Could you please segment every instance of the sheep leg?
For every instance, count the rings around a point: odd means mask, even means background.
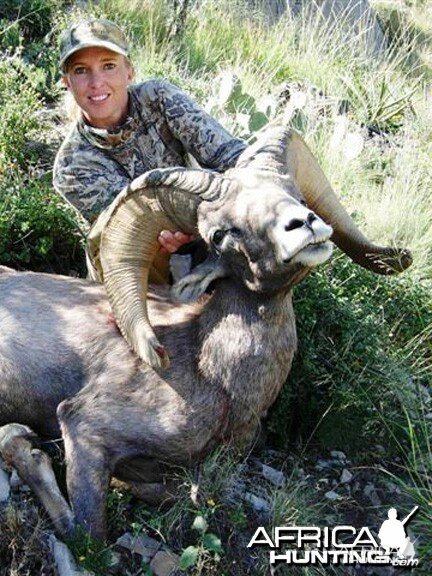
[[[35,436],[31,429],[23,425],[14,423],[0,427],[0,453],[7,464],[15,468],[23,481],[32,489],[47,511],[58,533],[62,536],[66,536],[72,532],[74,525],[74,520],[72,512],[67,502],[60,491],[52,468],[50,458],[42,451],[33,447],[32,440]]]
[[[74,515],[76,525],[82,527],[96,539],[104,540],[106,536],[106,498],[112,473],[109,460],[103,448],[99,446],[90,430],[77,432],[79,425],[73,418],[69,418],[68,411],[64,409],[65,401],[60,406],[58,413],[65,445],[66,467],[66,479],[68,493]]]
[[[174,300],[185,303],[194,301],[204,294],[206,290],[212,282],[219,278],[226,277],[229,272],[221,260],[217,258],[213,255],[209,255],[205,261],[195,267],[191,272],[175,283],[171,290],[171,294]]]

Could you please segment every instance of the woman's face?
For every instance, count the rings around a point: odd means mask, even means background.
[[[127,87],[133,76],[133,70],[127,58],[110,50],[100,47],[89,47],[81,50],[71,55],[67,62],[67,71],[63,77],[63,82],[71,92],[78,105],[81,109],[86,120],[90,125],[98,128],[111,129],[120,125],[126,119],[128,108],[128,96]]]

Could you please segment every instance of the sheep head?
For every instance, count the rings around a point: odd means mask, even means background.
[[[231,170],[226,176],[233,182],[224,195],[211,202],[204,200],[198,208],[198,230],[227,274],[234,275],[251,290],[259,292],[274,292],[289,288],[307,274],[312,268],[328,259],[332,251],[332,245],[329,241],[333,229],[307,207],[296,184],[290,176],[278,175],[266,170],[244,168]]]

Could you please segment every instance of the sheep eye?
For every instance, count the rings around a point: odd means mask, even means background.
[[[226,232],[220,229],[215,231],[212,238],[212,243],[213,241],[214,245],[219,246],[225,236]]]

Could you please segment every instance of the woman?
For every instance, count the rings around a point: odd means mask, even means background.
[[[244,142],[233,137],[186,94],[165,80],[151,80],[133,86],[133,69],[128,57],[129,51],[127,38],[117,25],[107,20],[91,19],[79,23],[69,28],[63,36],[60,48],[60,63],[63,81],[80,109],[81,115],[62,145],[57,155],[54,167],[54,186],[89,222],[93,222],[99,214],[129,182],[150,169],[186,165],[188,153],[192,155],[202,167],[223,171],[232,166],[246,146]],[[178,232],[163,231],[158,239],[162,248],[173,253],[183,244],[191,240],[191,236]]]

